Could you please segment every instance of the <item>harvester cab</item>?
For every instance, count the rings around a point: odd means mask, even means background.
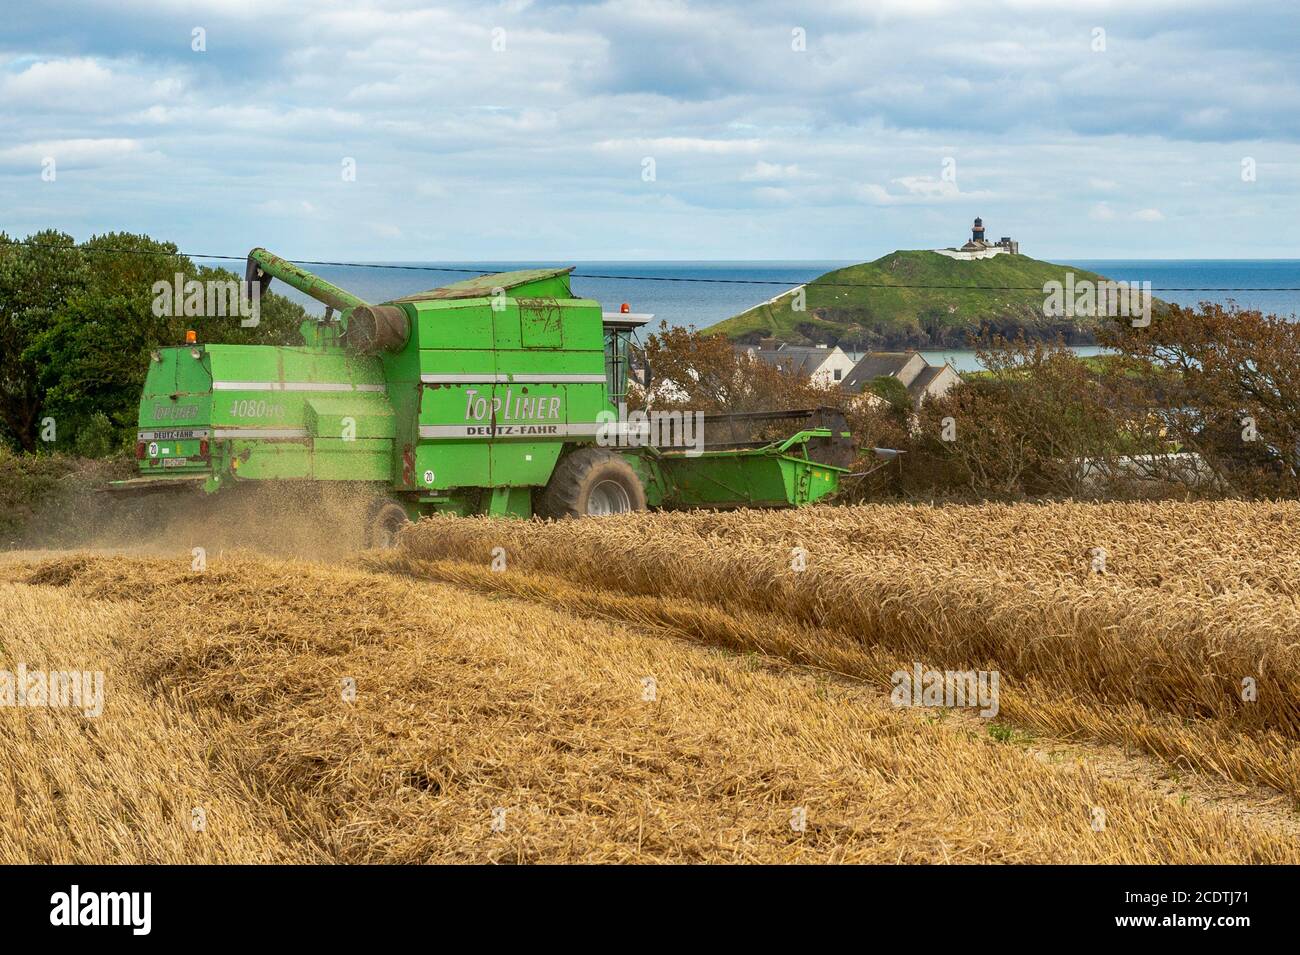
[[[604,331],[607,378],[607,392],[610,404],[625,413],[629,384],[634,371],[641,371],[641,380],[636,384],[648,394],[651,382],[648,365],[636,333],[653,319],[653,315],[646,313],[632,313],[628,304],[624,303],[618,312],[602,312],[602,323]]]
[[[303,345],[193,344],[154,350],[141,399],[137,450],[139,477],[113,485],[115,490],[156,490],[198,486],[209,493],[268,482],[346,482],[366,490],[371,500],[372,541],[390,540],[403,519],[431,512],[556,517],[595,515],[651,508],[798,506],[832,494],[846,470],[844,421],[816,420],[811,412],[782,412],[796,430],[738,441],[734,422],[697,415],[705,433],[693,446],[666,446],[629,421],[628,387],[650,388],[650,375],[635,338],[651,317],[623,308],[603,313],[598,303],[572,294],[569,268],[533,269],[479,276],[375,305],[261,248],[249,254],[245,280],[261,293],[277,278],[324,305],[324,315],[302,323]]]

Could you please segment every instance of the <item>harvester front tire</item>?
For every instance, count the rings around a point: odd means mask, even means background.
[[[604,449],[587,447],[568,454],[558,463],[537,505],[536,512],[541,517],[559,519],[595,516],[646,510],[645,491],[634,469],[622,456]]]
[[[366,532],[366,546],[370,548],[390,549],[396,546],[397,537],[402,528],[410,522],[405,509],[394,501],[381,501],[372,509]]]

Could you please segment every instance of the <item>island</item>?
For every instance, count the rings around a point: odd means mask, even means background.
[[[1106,310],[1060,308],[1063,299],[1072,304],[1074,290],[1114,288],[1115,282],[1090,271],[1040,260],[1021,253],[1019,243],[1007,236],[995,241],[985,240],[983,220],[975,218],[970,240],[956,248],[894,251],[874,261],[836,269],[703,330],[747,345],[773,340],[791,344],[838,345],[850,351],[964,348],[972,338],[985,341],[994,336],[1063,341],[1067,345],[1094,344]]]

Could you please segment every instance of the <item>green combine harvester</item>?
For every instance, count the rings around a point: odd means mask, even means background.
[[[304,321],[302,346],[259,346],[188,343],[154,350],[140,406],[137,457],[140,476],[111,486],[118,492],[196,489],[211,493],[262,482],[345,482],[366,492],[368,540],[386,546],[406,521],[433,512],[562,518],[660,508],[798,506],[833,493],[856,453],[840,415],[823,409],[703,416],[703,442],[690,447],[629,443],[625,398],[636,332],[651,316],[602,312],[597,302],[572,296],[568,269],[541,269],[485,275],[375,306],[260,248],[250,252],[246,280],[264,291],[274,277],[326,305],[324,316]],[[769,437],[785,418],[799,423],[777,441]]]

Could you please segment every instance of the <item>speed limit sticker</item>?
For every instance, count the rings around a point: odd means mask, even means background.
[[[423,475],[424,484],[432,485],[435,480],[435,474],[433,470],[426,470]]]

